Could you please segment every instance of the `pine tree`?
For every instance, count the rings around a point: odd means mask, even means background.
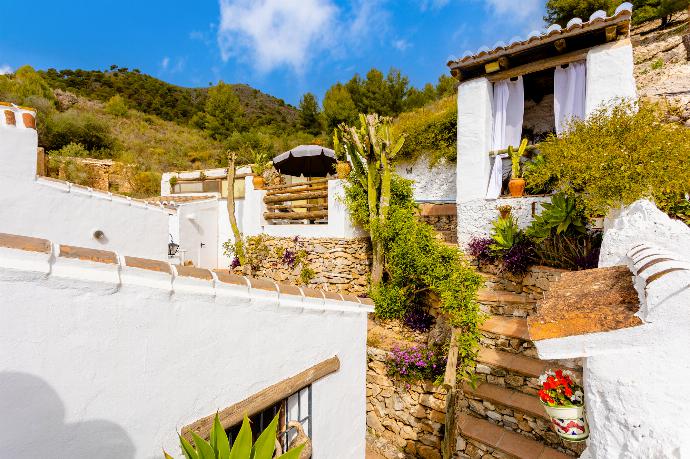
[[[308,133],[314,135],[318,135],[322,132],[321,115],[318,102],[316,96],[308,91],[302,97],[299,104],[299,114],[300,124],[303,130]]]

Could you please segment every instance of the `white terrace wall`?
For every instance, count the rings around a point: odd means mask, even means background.
[[[6,247],[0,248],[0,310],[4,331],[0,336],[0,444],[3,458],[93,457],[118,459],[162,457],[162,448],[179,457],[177,430],[200,419],[333,356],[340,359],[340,370],[312,384],[313,446],[315,459],[364,458],[365,427],[366,315],[372,308],[363,304],[289,294],[221,282],[136,268],[56,256],[60,249],[54,246],[51,253],[31,252]]]
[[[457,194],[456,164],[442,159],[431,166],[428,155],[423,155],[413,161],[405,160],[396,164],[396,172],[402,177],[414,181],[413,186],[414,199],[419,202],[455,202]]]
[[[642,319],[642,325],[613,331],[535,341],[541,359],[552,359],[585,357],[584,366],[585,397],[591,432],[583,458],[682,458],[690,456],[690,436],[684,423],[688,398],[683,381],[690,379],[690,361],[686,355],[690,345],[690,316],[687,311],[690,300],[690,258],[687,253],[690,239],[690,228],[670,219],[649,202],[639,201],[608,219],[599,266],[626,264],[630,268],[640,300],[640,309],[636,315]]]
[[[126,254],[162,260],[167,260],[168,226],[168,216],[172,212],[159,206],[74,185],[64,182],[36,176],[37,152],[37,134],[35,130],[17,126],[0,125],[0,232],[13,233],[46,238],[72,245],[117,251]],[[96,239],[93,235],[97,229],[104,233],[102,239]]]
[[[487,78],[476,78],[460,84],[458,90],[457,194],[458,212],[458,241],[462,246],[474,237],[483,237],[489,234],[492,222],[496,217],[495,209],[497,205],[508,204],[514,209],[513,214],[517,216],[521,226],[526,226],[531,221],[533,210],[532,205],[548,199],[543,197],[535,197],[489,200],[485,199],[492,163],[489,154],[491,148],[493,89],[492,83]],[[598,108],[619,99],[634,99],[636,95],[631,44],[629,40],[621,40],[614,43],[595,47],[587,53],[587,79],[586,114],[589,115]]]

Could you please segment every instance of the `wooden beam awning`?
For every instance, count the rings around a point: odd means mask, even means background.
[[[340,362],[336,355],[317,364],[293,376],[283,380],[264,389],[239,402],[222,409],[218,413],[220,422],[223,428],[227,429],[241,422],[245,415],[250,416],[259,412],[277,403],[322,378],[339,370]],[[182,435],[191,440],[191,431],[204,438],[208,438],[211,429],[215,418],[215,412],[182,428]]]
[[[555,24],[543,32],[532,32],[525,39],[515,38],[508,44],[500,42],[495,44],[493,49],[483,48],[474,53],[466,52],[462,58],[452,60],[447,63],[452,75],[462,81],[485,76],[492,76],[497,73],[531,64],[541,60],[561,55],[567,50],[573,52],[580,52],[608,42],[629,37],[632,8],[629,4],[622,4],[616,10],[613,16],[608,17],[604,11],[597,11],[585,22],[577,18],[572,19],[565,28]]]

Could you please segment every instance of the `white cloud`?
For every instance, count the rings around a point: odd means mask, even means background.
[[[163,58],[160,65],[163,70],[167,70],[169,66],[170,62],[170,58],[166,56],[166,57]]]
[[[440,9],[446,6],[451,0],[420,0],[420,9],[423,11],[429,10]]]
[[[8,74],[13,72],[13,69],[8,65],[0,65],[0,75]]]
[[[299,73],[303,72],[306,65],[313,53],[324,48],[337,27],[335,16],[338,10],[332,0],[220,0],[220,25],[218,31],[218,42],[222,58],[225,62],[232,57],[246,58],[251,61],[260,72],[267,72],[276,68],[288,66]]]
[[[499,16],[516,18],[517,19],[525,19],[539,14],[544,0],[485,0],[486,6],[490,11]]]
[[[392,46],[397,49],[401,51],[404,51],[412,45],[406,40],[404,39],[397,39],[392,42]]]

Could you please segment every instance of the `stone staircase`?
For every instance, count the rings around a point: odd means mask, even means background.
[[[482,335],[476,367],[477,383],[475,388],[464,382],[456,404],[456,452],[454,458],[468,458],[567,459],[578,456],[584,448],[584,444],[561,441],[550,427],[550,422],[537,396],[539,388],[538,377],[547,369],[567,366],[581,374],[581,368],[571,361],[543,361],[539,359],[535,348],[528,335],[527,317],[536,311],[536,300],[533,295],[503,290],[503,283],[494,275],[484,274],[487,286],[478,293],[482,310],[490,316],[480,327]]]

